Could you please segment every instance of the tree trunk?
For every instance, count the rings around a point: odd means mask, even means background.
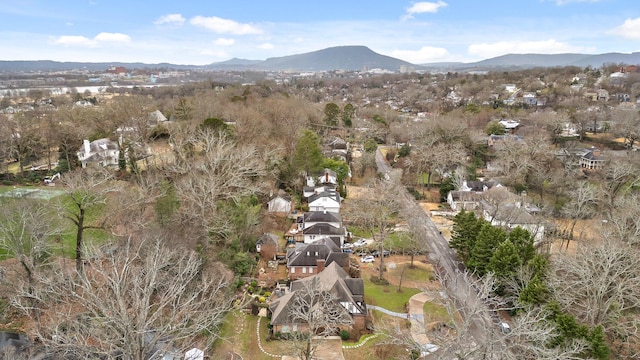
[[[85,210],[84,208],[80,207],[79,212],[77,219],[77,223],[76,246],[76,267],[78,272],[82,273],[83,269],[83,262],[82,264],[83,253],[82,249],[83,241],[84,222]]]

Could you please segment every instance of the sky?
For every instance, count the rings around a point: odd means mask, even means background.
[[[335,46],[350,45],[363,45],[378,53],[418,64],[453,61],[471,62],[511,53],[539,53],[543,54],[574,53],[597,54],[611,52],[630,53],[640,51],[640,2],[636,0],[434,0],[428,1],[384,0],[236,0],[232,1],[154,0],[0,0],[0,60],[43,60],[93,62],[131,62],[203,65],[235,58],[257,60],[309,52]]]

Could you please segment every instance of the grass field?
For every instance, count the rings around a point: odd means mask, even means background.
[[[73,223],[64,217],[65,214],[74,211],[74,206],[70,199],[66,197],[64,189],[56,189],[45,187],[23,186],[25,187],[4,186],[0,186],[0,198],[27,199],[34,199],[46,202],[61,215],[62,219],[63,231],[61,237],[56,239],[52,239],[53,255],[62,255],[69,258],[75,257],[76,237],[76,229]],[[108,242],[111,238],[108,232],[101,229],[87,229],[84,233],[84,244],[89,245],[102,244]],[[101,207],[93,207],[87,212],[85,224],[92,224],[103,216]],[[3,254],[0,249],[0,259],[7,259],[6,254]]]

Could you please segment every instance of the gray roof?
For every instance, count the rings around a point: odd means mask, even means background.
[[[353,304],[359,309],[362,314],[366,314],[366,305],[364,302],[364,287],[363,280],[359,278],[355,279],[350,277],[336,262],[330,264],[320,273],[291,283],[291,291],[280,298],[271,303],[269,307],[272,313],[271,322],[274,325],[290,324],[289,310],[293,305],[293,300],[295,296],[304,296],[305,284],[316,282],[320,291],[329,291],[335,295],[337,302],[348,302]]]
[[[341,223],[342,221],[340,214],[331,212],[323,211],[312,211],[304,213],[304,222],[327,222],[325,223],[336,222]]]
[[[334,190],[325,190],[325,191],[309,196],[309,203],[310,203],[318,199],[323,197],[327,197],[332,199],[339,203],[341,202],[341,198],[339,192],[338,192]]]
[[[267,245],[267,244],[272,245],[276,245],[277,247],[279,238],[277,235],[269,233],[265,233],[257,240],[256,244]]]
[[[342,236],[346,235],[346,230],[343,228],[336,227],[326,223],[319,223],[311,226],[303,230],[303,235],[319,235],[338,236]]]
[[[325,266],[337,261],[341,267],[348,265],[348,254],[342,252],[338,246],[332,239],[325,237],[326,238],[319,239],[309,244],[302,244],[291,249],[287,252],[287,266],[317,266],[317,260],[325,260]]]

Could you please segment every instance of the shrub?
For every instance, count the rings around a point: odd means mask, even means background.
[[[370,279],[370,280],[373,284],[380,285],[389,285],[388,279],[380,278],[378,276],[372,275]]]
[[[345,330],[341,330],[343,331],[340,331],[340,338],[344,341],[349,340],[350,336],[350,335],[349,331]]]

